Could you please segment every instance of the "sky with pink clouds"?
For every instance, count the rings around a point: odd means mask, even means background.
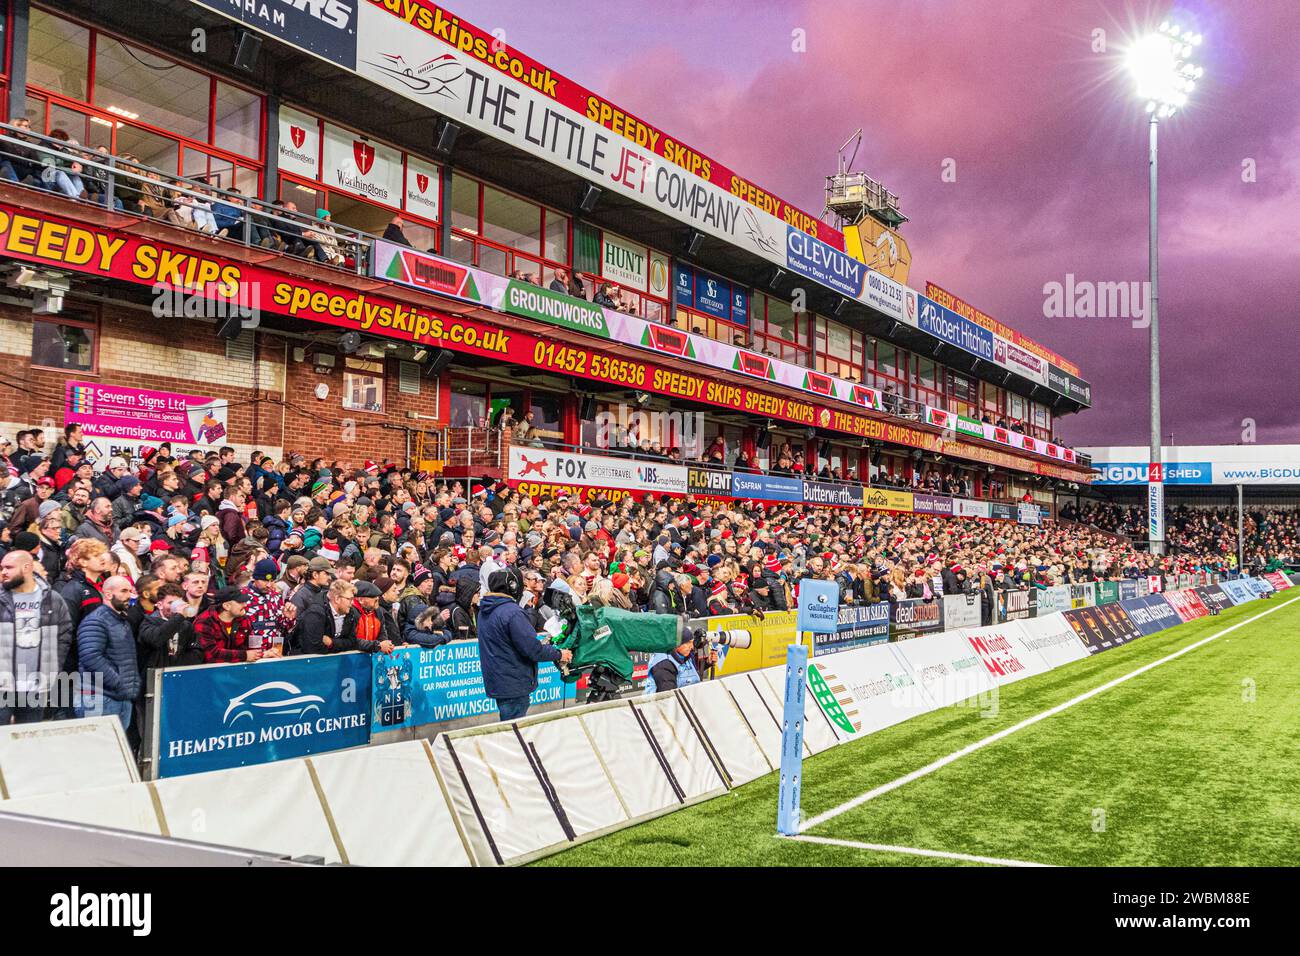
[[[1207,70],[1188,109],[1160,128],[1160,310],[1165,441],[1186,445],[1241,442],[1244,419],[1254,419],[1258,442],[1300,442],[1300,106],[1300,3],[1295,0],[1195,0],[1175,6],[1117,0],[832,0],[728,3],[481,0],[449,0],[449,9],[541,61],[815,215],[823,206],[823,176],[835,170],[837,147],[860,125],[865,135],[856,165],[899,195],[913,258],[910,285],[922,289],[928,279],[1076,363],[1093,386],[1093,409],[1064,419],[1057,431],[1073,444],[1144,444],[1149,440],[1147,332],[1125,318],[1048,318],[1043,314],[1046,282],[1143,282],[1147,277],[1147,125],[1122,67],[1125,41],[1169,14],[1206,35],[1197,59]],[[803,31],[805,51],[795,51],[795,31]]]

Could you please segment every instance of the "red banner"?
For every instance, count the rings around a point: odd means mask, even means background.
[[[805,400],[761,392],[744,385],[721,382],[709,374],[678,371],[654,363],[588,347],[570,345],[519,330],[457,316],[391,296],[328,285],[181,247],[0,204],[0,251],[12,257],[50,267],[139,284],[165,286],[226,303],[252,304],[265,311],[370,334],[492,358],[510,363],[686,399],[754,415],[909,446],[1022,471],[1031,470],[1071,480],[1084,480],[1079,475],[1049,463],[1029,460]]]

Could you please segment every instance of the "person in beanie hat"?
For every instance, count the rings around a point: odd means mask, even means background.
[[[258,560],[252,569],[252,578],[242,591],[246,601],[243,619],[248,629],[248,649],[261,651],[267,656],[281,656],[288,637],[294,626],[297,610],[294,605],[285,601],[284,594],[276,582],[281,570],[271,557]]]

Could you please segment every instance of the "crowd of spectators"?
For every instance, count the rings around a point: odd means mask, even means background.
[[[1235,507],[1182,505],[1166,508],[1166,544],[1169,549],[1198,553],[1217,553],[1230,556],[1235,561],[1238,548],[1238,516]],[[1242,511],[1242,542],[1247,568],[1275,570],[1297,559],[1297,544],[1300,540],[1300,510],[1294,507],[1252,507]],[[1140,541],[1146,539],[1148,514],[1146,505],[1088,502],[1078,506],[1068,503],[1061,508],[1061,518],[1080,522],[1102,530]]]
[[[0,711],[0,722],[87,713],[114,713],[133,729],[150,668],[251,661],[297,653],[385,652],[401,644],[433,645],[477,637],[479,605],[493,572],[516,567],[523,581],[520,604],[540,631],[544,606],[588,602],[626,608],[709,615],[788,608],[800,577],[837,580],[845,603],[893,601],[947,593],[1230,568],[1219,541],[1225,527],[1223,515],[1191,516],[1183,525],[1200,546],[1158,559],[1142,553],[1109,532],[1073,523],[1022,526],[1014,523],[802,506],[655,498],[522,497],[501,481],[442,480],[396,465],[254,455],[241,462],[232,448],[176,455],[169,445],[139,448],[139,458],[91,461],[75,424],[50,448],[40,427],[0,441],[0,464],[8,471],[0,501],[3,590],[0,594],[0,692],[34,691],[62,672],[98,677],[69,708],[37,695]],[[1289,556],[1296,527],[1294,515],[1260,517],[1255,528],[1262,556]]]

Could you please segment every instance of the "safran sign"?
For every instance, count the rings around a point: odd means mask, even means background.
[[[356,69],[357,35],[357,5],[360,0],[192,0],[200,5],[237,20],[258,31],[348,69]]]
[[[371,669],[369,655],[351,653],[300,657],[244,664],[206,665],[165,670],[157,677],[158,708],[157,777],[169,777],[282,760],[368,744],[370,735]]]

